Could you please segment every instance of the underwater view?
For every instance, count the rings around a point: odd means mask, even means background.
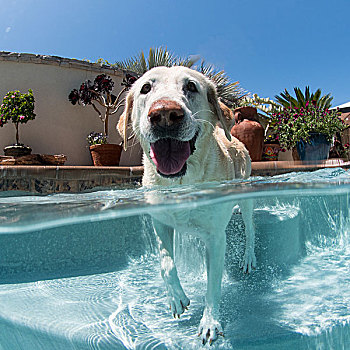
[[[159,188],[115,188],[75,194],[34,195],[22,192],[5,192],[0,194],[0,350],[81,349],[252,349],[256,350],[307,349],[348,349],[350,342],[350,244],[349,240],[350,172],[339,168],[299,173],[292,173],[270,177],[256,177],[245,180]],[[161,276],[156,242],[151,219],[151,214],[177,210],[194,211],[223,202],[232,202],[232,218],[227,228],[227,244],[220,313],[225,337],[203,347],[197,335],[197,328],[203,313],[206,289],[206,276],[204,244],[198,239],[189,235],[175,235],[175,257],[182,286],[191,301],[189,308],[179,319],[174,319],[168,306],[165,287]],[[239,267],[244,251],[244,225],[237,200],[254,199],[253,223],[255,228],[257,268],[250,274],[244,274]],[[149,203],[149,194],[157,194],[158,203]]]

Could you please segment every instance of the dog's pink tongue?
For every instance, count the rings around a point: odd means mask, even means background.
[[[190,155],[190,145],[188,141],[180,141],[169,138],[161,139],[151,144],[150,155],[157,168],[158,171],[165,175],[170,175],[178,173],[182,168]]]

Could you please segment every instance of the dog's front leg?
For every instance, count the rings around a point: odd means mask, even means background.
[[[185,294],[180,283],[174,261],[174,250],[173,246],[174,236],[174,230],[171,226],[166,225],[155,219],[153,219],[153,224],[158,241],[161,269],[161,274],[166,286],[170,308],[174,317],[180,318],[180,315],[186,310],[190,303],[190,301]]]
[[[253,219],[254,199],[247,199],[239,202],[239,204],[245,226],[245,236],[246,240],[244,257],[240,265],[243,270],[246,274],[251,272],[253,268],[256,268],[255,245],[255,232],[253,223]]]
[[[221,286],[224,264],[226,241],[225,231],[222,230],[210,235],[206,241],[206,254],[207,276],[207,286],[206,303],[203,315],[199,327],[199,336],[201,336],[202,342],[204,345],[208,340],[210,344],[216,339],[218,335],[223,335],[222,327],[219,321],[219,307],[221,295]]]

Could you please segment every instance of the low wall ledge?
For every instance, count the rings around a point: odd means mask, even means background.
[[[14,52],[0,51],[0,61],[5,61],[23,63],[27,63],[42,64],[49,65],[60,66],[64,68],[73,68],[86,70],[93,71],[100,73],[104,73],[116,76],[123,77],[123,71],[117,68],[112,67],[104,64],[94,63],[82,60],[59,57],[59,56],[44,55],[27,53],[18,53]]]
[[[64,192],[79,192],[101,188],[109,188],[116,187],[121,188],[136,184],[140,187],[143,174],[143,166],[105,167],[81,166],[46,166],[0,165],[0,191],[9,191],[13,190],[44,194]],[[332,159],[315,164],[311,164],[299,162],[283,161],[252,162],[252,176],[272,176],[291,172],[310,171],[319,170],[325,168],[337,168],[350,169],[350,161],[339,159]]]

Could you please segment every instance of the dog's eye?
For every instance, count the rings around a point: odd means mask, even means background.
[[[151,89],[151,85],[148,83],[147,83],[143,85],[141,89],[141,94],[147,94]]]
[[[186,87],[188,91],[193,92],[198,92],[198,90],[194,82],[190,81],[188,82]]]

